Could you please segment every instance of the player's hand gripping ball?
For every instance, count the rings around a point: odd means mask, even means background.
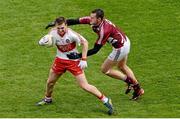
[[[49,47],[51,47],[55,45],[55,41],[54,43],[55,40],[53,40],[53,36],[49,34],[46,35],[40,39],[39,44],[39,45]]]

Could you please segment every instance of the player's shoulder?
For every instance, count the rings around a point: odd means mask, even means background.
[[[69,34],[73,36],[78,36],[80,34],[70,28],[68,28],[68,34]]]
[[[69,35],[73,35],[73,36],[77,34],[75,31],[70,28],[67,28],[68,32]]]
[[[86,40],[84,37],[75,31],[69,28],[68,29],[68,33],[72,35],[70,36],[76,39]]]
[[[111,26],[114,25],[110,20],[106,19],[104,19],[104,25],[109,26],[107,25]]]
[[[111,31],[113,27],[114,29],[116,27],[110,20],[106,19],[104,19],[103,24],[104,25],[102,25],[104,30],[109,31]]]

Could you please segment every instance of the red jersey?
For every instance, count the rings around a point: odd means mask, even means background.
[[[107,41],[108,43],[110,38],[112,41],[112,39],[117,40],[117,43],[116,48],[118,48],[122,47],[124,43],[126,40],[126,35],[118,28],[110,21],[106,19],[104,19],[101,23],[100,25],[96,26],[92,25],[92,28],[95,33],[97,33],[98,37],[97,41],[96,39],[96,44],[104,45]],[[90,24],[90,18],[88,15],[87,17],[83,17],[79,19],[80,24]]]

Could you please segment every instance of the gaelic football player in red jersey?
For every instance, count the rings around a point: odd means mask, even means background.
[[[144,91],[140,86],[133,72],[127,64],[128,55],[130,51],[130,41],[126,35],[117,27],[110,21],[104,18],[104,13],[102,9],[96,9],[91,12],[90,16],[83,17],[76,19],[67,19],[67,23],[68,25],[85,24],[89,24],[92,28],[92,29],[98,36],[98,37],[94,45],[94,48],[88,50],[87,55],[88,56],[95,54],[101,49],[103,45],[105,45],[107,41],[113,48],[112,52],[109,55],[102,65],[101,69],[103,73],[113,78],[120,80],[122,80],[128,84],[128,87],[125,93],[128,94],[131,90],[132,88],[134,91],[132,97],[133,101],[139,98],[140,96],[144,94]],[[71,53],[66,55],[71,59],[81,58],[83,54],[79,53],[81,54],[79,54]],[[50,27],[54,25],[54,22],[51,22],[46,28]],[[114,66],[117,66],[120,70],[121,71],[113,69]]]
[[[89,84],[87,80],[86,79],[83,69],[87,67],[87,63],[86,60],[87,56],[88,44],[87,40],[79,34],[67,27],[66,21],[64,17],[60,17],[56,19],[55,23],[55,27],[51,29],[49,33],[52,37],[53,42],[56,44],[57,48],[57,52],[56,57],[52,66],[49,73],[49,77],[47,81],[46,90],[44,99],[37,103],[38,106],[52,103],[52,96],[53,88],[56,82],[61,75],[67,71],[71,72],[74,76],[76,78],[77,82],[81,88],[90,93],[94,95],[101,100],[108,109],[108,114],[112,114],[113,113],[113,109],[111,101],[112,100],[108,98],[103,94],[94,86]],[[82,58],[80,59],[69,59],[66,54],[74,53],[78,53],[76,46],[77,44],[82,45]],[[43,46],[46,45],[48,38],[47,39],[45,35],[39,42],[39,44]]]

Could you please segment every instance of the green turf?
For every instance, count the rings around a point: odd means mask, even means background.
[[[110,117],[106,113],[105,107],[94,97],[85,92],[78,87],[72,75],[68,73],[62,76],[55,87],[54,94],[54,101],[53,105],[41,107],[37,107],[33,105],[43,97],[48,71],[52,63],[56,50],[55,48],[47,48],[39,47],[37,43],[41,36],[45,35],[48,31],[44,29],[44,26],[58,16],[64,16],[70,18],[74,18],[89,15],[90,11],[95,8],[100,8],[104,9],[107,18],[123,29],[131,40],[131,52],[129,56],[128,64],[134,71],[145,90],[145,94],[142,99],[137,102],[129,101],[129,96],[124,94],[124,83],[110,78],[101,73],[100,68],[103,61],[111,51],[110,45],[106,45],[99,53],[93,56],[88,58],[88,68],[85,72],[90,83],[95,85],[106,94],[112,98],[117,113],[111,117],[180,117],[180,48],[180,44],[179,40],[180,36],[180,0],[110,0],[60,0],[0,0],[0,57],[0,117]],[[79,25],[70,27],[88,39],[91,48],[97,36],[88,25]]]

